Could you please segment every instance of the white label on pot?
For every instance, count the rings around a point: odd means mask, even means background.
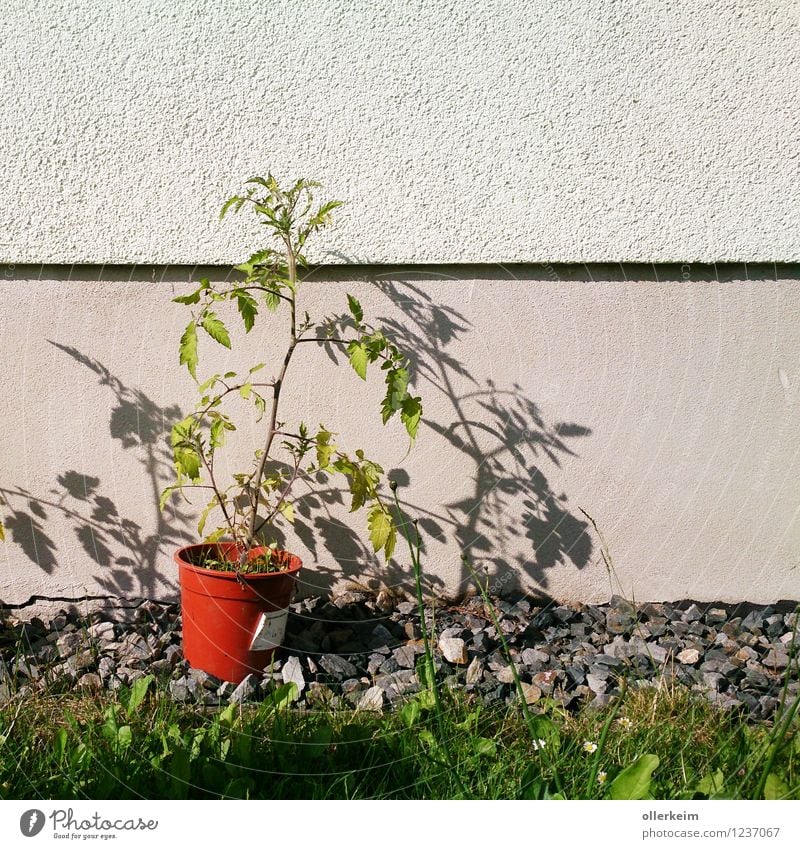
[[[283,642],[288,616],[288,608],[277,612],[262,613],[254,632],[250,647],[250,651],[260,651],[279,647]]]

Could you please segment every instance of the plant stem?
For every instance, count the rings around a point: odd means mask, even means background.
[[[289,276],[289,286],[291,293],[290,308],[291,312],[290,341],[280,372],[273,386],[273,397],[267,434],[262,455],[257,470],[251,481],[256,482],[253,490],[252,507],[244,550],[240,555],[240,563],[244,563],[248,552],[253,546],[257,530],[257,522],[260,490],[273,441],[276,433],[278,411],[281,391],[288,367],[297,344],[296,313],[296,287],[297,271],[295,254],[289,238],[285,238],[284,242],[286,246]]]

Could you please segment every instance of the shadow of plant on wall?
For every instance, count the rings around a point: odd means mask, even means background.
[[[442,542],[448,532],[454,535],[462,551],[478,569],[502,579],[505,591],[516,587],[518,575],[526,574],[545,594],[549,586],[549,573],[558,566],[569,563],[581,570],[589,564],[593,547],[587,524],[569,509],[566,495],[554,492],[542,468],[544,461],[560,467],[563,455],[576,456],[567,441],[591,434],[590,428],[571,423],[547,424],[538,405],[527,397],[518,383],[505,388],[488,379],[480,384],[448,348],[474,330],[468,320],[453,308],[435,302],[418,283],[419,275],[411,280],[376,280],[375,285],[403,312],[403,320],[384,316],[380,320],[406,350],[414,351],[418,384],[424,397],[443,396],[453,414],[449,423],[441,417],[423,419],[423,423],[469,459],[474,468],[468,495],[429,513],[414,503],[406,502],[410,515],[418,515],[421,531]],[[531,551],[520,552],[519,536],[528,539]],[[462,569],[461,587],[470,583],[470,575]],[[460,391],[465,382],[473,387],[467,391]]]
[[[592,546],[587,523],[571,511],[565,495],[554,491],[543,468],[548,464],[559,467],[564,456],[575,456],[571,442],[592,432],[582,425],[562,423],[548,424],[537,404],[515,383],[507,387],[474,377],[456,354],[457,344],[476,331],[457,309],[433,301],[418,272],[408,277],[372,278],[372,282],[393,305],[392,315],[377,318],[392,336],[413,357],[414,383],[436,414],[423,417],[422,425],[469,459],[470,479],[454,481],[454,491],[468,493],[436,507],[416,503],[407,471],[395,468],[389,475],[400,483],[403,507],[418,520],[425,539],[441,542],[453,538],[476,567],[485,569],[503,590],[513,590],[523,574],[546,595],[553,570],[567,564],[581,570],[591,562]],[[171,425],[183,415],[177,406],[160,407],[142,390],[128,386],[101,363],[74,348],[53,342],[54,346],[92,372],[113,397],[108,433],[126,451],[135,451],[145,474],[144,510],[152,510],[154,532],[147,534],[137,520],[123,516],[99,476],[70,468],[58,474],[50,492],[43,497],[19,487],[0,490],[7,500],[5,527],[29,560],[51,575],[58,566],[58,546],[47,530],[47,521],[58,513],[68,522],[87,557],[99,567],[94,578],[109,594],[133,597],[164,595],[165,571],[175,549],[193,540],[193,521],[199,507],[174,499],[163,514],[158,508],[159,494],[175,477],[167,438]],[[378,566],[360,528],[346,524],[346,494],[335,487],[314,486],[314,492],[296,497],[293,533],[319,562],[303,576],[303,592],[324,595],[341,578],[364,578],[370,586],[408,585],[409,573],[401,549],[390,564]],[[431,591],[442,584],[430,571],[426,575]],[[274,528],[279,546],[289,542],[278,527]],[[471,582],[465,569],[460,576],[462,590]],[[338,358],[342,353],[330,348],[327,355]]]
[[[83,551],[100,569],[95,575],[95,582],[112,595],[149,597],[164,578],[164,564],[169,562],[173,549],[184,542],[177,529],[186,522],[187,515],[175,504],[169,518],[157,508],[159,492],[173,476],[166,438],[170,425],[182,413],[177,406],[162,408],[140,390],[127,386],[98,361],[69,346],[51,342],[57,348],[97,375],[99,384],[109,388],[114,398],[110,420],[110,435],[127,451],[137,451],[152,497],[145,500],[152,506],[155,532],[146,534],[138,522],[121,515],[113,499],[108,497],[99,477],[72,469],[57,474],[55,485],[46,496],[34,494],[21,487],[0,490],[7,500],[9,508],[6,524],[11,538],[31,561],[50,575],[58,565],[57,544],[44,530],[51,514],[58,514],[71,525]]]

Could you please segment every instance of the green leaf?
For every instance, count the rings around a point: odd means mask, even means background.
[[[289,682],[280,686],[269,696],[267,700],[274,711],[278,712],[286,709],[299,698],[299,691],[297,685],[293,682]]]
[[[497,746],[494,740],[483,737],[479,737],[474,740],[475,746],[475,751],[479,756],[494,757],[497,752]]]
[[[787,783],[777,773],[773,772],[767,776],[764,788],[764,796],[765,800],[777,800],[790,798],[791,792]]]
[[[223,419],[217,418],[211,423],[210,430],[210,444],[211,448],[221,447],[224,443],[225,424]]]
[[[609,795],[611,799],[620,800],[642,800],[648,798],[652,774],[659,764],[658,756],[651,754],[643,754],[616,776],[609,789]]]
[[[402,403],[400,417],[411,439],[415,440],[422,415],[422,409],[421,398],[408,396]]]
[[[294,523],[294,513],[293,504],[285,500],[282,500],[279,506],[279,511],[289,523]]]
[[[196,380],[196,369],[198,364],[197,341],[197,329],[194,319],[187,326],[180,340],[180,358],[179,362],[186,365],[192,377]]]
[[[194,449],[187,447],[175,448],[174,454],[176,466],[179,472],[183,474],[193,482],[198,482],[200,479],[200,469],[201,459],[198,453]]]
[[[238,309],[243,321],[245,330],[248,334],[254,325],[258,310],[257,302],[248,292],[240,291],[236,293]]]
[[[280,304],[280,297],[278,291],[274,289],[267,289],[263,294],[265,306],[272,312],[276,311]]]
[[[413,726],[417,721],[421,712],[419,702],[415,699],[406,703],[399,712],[399,716],[402,722],[409,728]]]
[[[191,305],[199,303],[201,293],[203,290],[203,286],[201,288],[190,294],[173,298],[173,302],[182,304]]]
[[[364,380],[366,380],[366,373],[368,361],[368,354],[364,344],[355,340],[350,342],[347,348],[350,363],[358,375]]]
[[[154,679],[154,675],[147,675],[137,680],[136,680],[132,686],[126,707],[126,713],[130,716],[143,702],[147,694],[148,690]]]
[[[725,779],[722,770],[718,769],[715,773],[709,774],[703,777],[698,783],[694,791],[700,793],[708,797],[714,796],[722,791]]]
[[[235,210],[237,213],[245,201],[245,199],[239,196],[235,196],[228,199],[224,204],[220,212],[220,220],[224,218],[226,214],[232,206],[237,205]]]
[[[180,487],[175,485],[170,485],[165,488],[161,494],[159,500],[159,509],[163,511],[171,496],[176,490],[180,489]]]
[[[206,522],[210,513],[218,504],[218,498],[215,494],[204,509],[199,519],[197,527],[199,536],[203,537],[204,530]]]
[[[328,468],[330,464],[331,458],[335,449],[335,445],[331,442],[333,434],[322,427],[316,436],[316,445],[317,465],[319,469],[323,470]]]
[[[359,326],[363,320],[363,310],[360,303],[356,298],[349,294],[347,294],[347,298],[350,312],[357,326]]]
[[[119,749],[123,750],[128,748],[132,742],[132,731],[130,725],[124,725],[118,729],[116,742]]]
[[[2,522],[0,522],[0,542],[5,541],[5,530]]]
[[[389,539],[393,524],[390,515],[382,506],[378,504],[371,508],[368,517],[368,526],[371,540],[373,547],[376,552],[382,549],[386,544]]]
[[[210,311],[203,314],[201,324],[204,330],[216,341],[220,344],[229,349],[231,348],[231,343],[229,334],[223,322],[212,312]]]
[[[249,374],[253,374],[258,371],[264,368],[267,365],[264,363],[260,363],[255,365],[249,369]]]

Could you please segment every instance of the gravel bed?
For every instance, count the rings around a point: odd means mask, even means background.
[[[0,629],[0,705],[29,689],[112,691],[152,672],[176,701],[208,706],[260,700],[278,684],[294,681],[299,693],[297,708],[313,708],[322,705],[373,711],[386,709],[417,690],[416,662],[423,649],[417,605],[359,592],[348,592],[333,599],[308,598],[292,605],[284,648],[279,651],[272,666],[236,685],[190,668],[182,656],[179,606],[145,601],[134,607],[110,608],[87,616],[61,612],[51,618],[21,621],[7,615]],[[499,625],[509,646],[529,705],[551,698],[571,710],[587,703],[602,708],[618,694],[623,675],[632,687],[653,687],[663,680],[690,687],[724,708],[742,710],[755,719],[769,719],[777,707],[783,682],[789,674],[788,692],[796,699],[800,686],[796,673],[788,673],[796,613],[771,607],[647,604],[636,607],[616,595],[608,604],[574,607],[537,604],[529,599],[493,600]],[[490,705],[516,700],[512,671],[503,654],[496,629],[481,599],[472,597],[456,607],[442,607],[426,616],[437,648],[437,663],[445,686],[462,688]]]

